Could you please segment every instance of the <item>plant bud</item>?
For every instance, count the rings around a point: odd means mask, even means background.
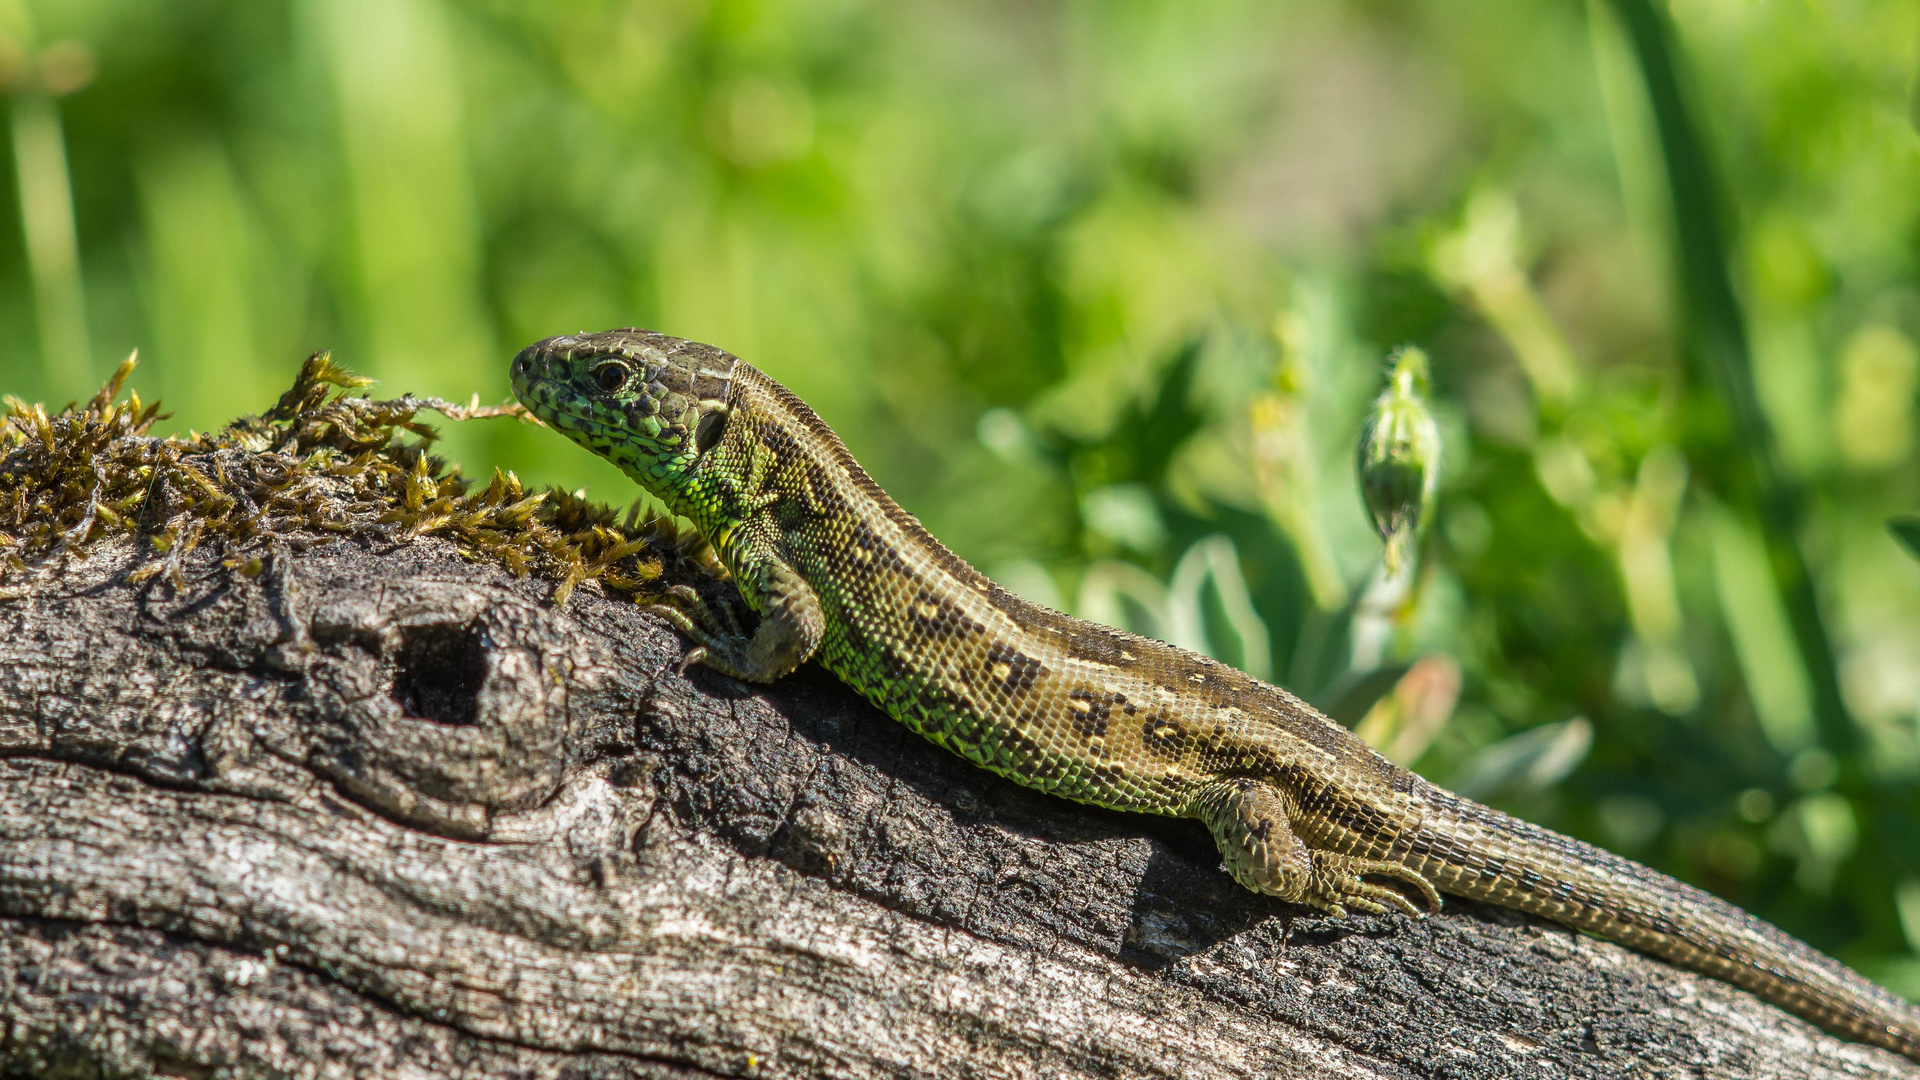
[[[1375,401],[1364,423],[1358,447],[1357,468],[1363,499],[1377,532],[1386,544],[1384,560],[1388,575],[1399,573],[1427,520],[1440,469],[1441,444],[1438,429],[1425,398],[1429,391],[1428,359],[1418,347],[1403,346],[1390,355],[1388,387]]]

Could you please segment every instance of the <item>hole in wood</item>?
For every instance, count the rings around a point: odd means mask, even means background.
[[[454,725],[471,725],[477,722],[478,695],[486,675],[484,630],[477,624],[460,625],[436,624],[403,629],[391,695],[408,716]]]

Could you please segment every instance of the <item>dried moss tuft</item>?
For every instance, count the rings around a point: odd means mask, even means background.
[[[554,602],[563,604],[581,582],[597,581],[608,593],[648,602],[659,598],[667,581],[711,581],[722,572],[699,537],[633,505],[625,514],[553,489],[529,494],[514,474],[497,472],[480,488],[426,449],[438,435],[418,415],[429,410],[456,421],[505,416],[535,422],[518,406],[460,406],[432,398],[371,399],[362,393],[372,380],[351,375],[320,352],[307,359],[293,385],[267,413],[237,420],[218,432],[161,438],[148,433],[163,413],[134,393],[118,398],[135,362],[130,357],[89,402],[54,413],[9,395],[0,434],[0,585],[31,566],[115,536],[137,535],[152,557],[128,575],[137,584],[164,573],[179,586],[184,557],[203,545],[216,545],[227,565],[251,576],[260,572],[270,542],[302,547],[350,536],[400,544],[430,535],[446,538],[470,559],[495,561],[518,576],[532,574],[555,581]]]

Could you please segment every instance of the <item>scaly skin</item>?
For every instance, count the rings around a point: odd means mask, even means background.
[[[761,621],[748,637],[702,609],[688,591],[658,611],[698,645],[690,656],[739,679],[771,682],[813,657],[897,720],[966,759],[1029,787],[1113,809],[1199,818],[1213,831],[1230,874],[1248,888],[1340,916],[1348,909],[1418,911],[1406,893],[1367,878],[1396,879],[1437,908],[1436,889],[1537,914],[1726,980],[1834,1032],[1920,1058],[1920,1011],[1829,958],[1719,899],[1627,860],[1458,797],[1393,764],[1291,694],[1189,651],[1063,615],[1010,594],[947,550],[871,480],[827,426],[785,387],[721,350],[650,332],[627,329],[544,340],[520,352],[511,366],[515,393],[541,420],[608,459],[704,531]]]

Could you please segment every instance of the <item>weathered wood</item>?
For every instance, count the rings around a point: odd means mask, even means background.
[[[9,583],[26,591],[0,611],[0,1074],[37,1075],[548,1077],[788,1076],[1067,1077],[1920,1077],[1920,1069],[1884,1051],[1839,1042],[1743,992],[1549,924],[1452,900],[1441,916],[1326,919],[1239,891],[1198,825],[1106,813],[1028,793],[921,742],[813,667],[763,692],[703,672],[675,673],[683,645],[654,619],[585,585],[562,611],[544,601],[550,587],[466,562],[440,541],[272,549],[254,578],[205,554],[187,561],[184,591],[160,576],[128,585],[134,547],[123,539]]]

